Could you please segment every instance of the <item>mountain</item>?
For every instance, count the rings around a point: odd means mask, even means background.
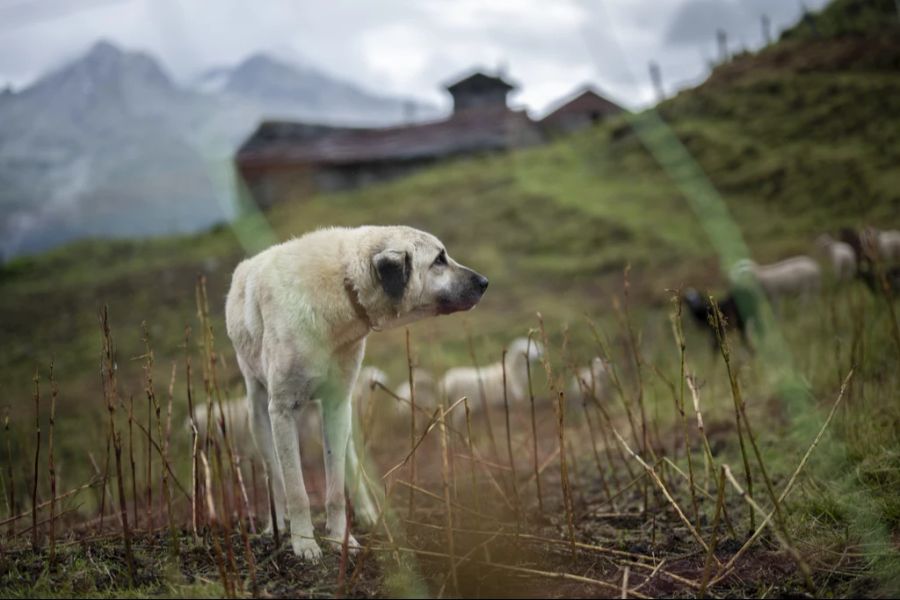
[[[433,107],[405,100],[372,94],[351,83],[336,79],[312,67],[292,64],[265,54],[255,54],[232,68],[216,68],[204,73],[198,81],[199,89],[220,93],[232,102],[243,102],[257,107],[269,115],[283,115],[291,118],[341,124],[378,125],[406,120],[412,112],[419,118],[438,114]]]
[[[211,103],[200,95],[180,89],[150,56],[142,53],[124,52],[104,41],[93,46],[85,56],[49,74],[22,92],[0,96],[0,204],[3,216],[0,225],[0,252],[5,256],[39,250],[77,237],[109,235],[124,236],[194,228],[222,218],[221,211],[214,211],[205,165],[184,132],[203,119]]]
[[[230,163],[234,149],[263,118],[292,118],[318,122],[384,124],[400,121],[407,101],[368,94],[351,84],[330,78],[321,72],[256,55],[234,67],[210,72],[198,85],[183,86],[174,81],[150,54],[124,51],[108,42],[98,42],[83,56],[46,75],[21,92],[3,92],[0,101],[0,259],[44,249],[81,237],[129,237],[197,230],[231,217],[233,197]]]

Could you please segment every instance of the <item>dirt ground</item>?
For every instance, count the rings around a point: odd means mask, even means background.
[[[111,595],[227,595],[220,562],[233,554],[233,565],[224,567],[235,595],[263,597],[386,597],[405,591],[439,596],[490,597],[620,597],[624,579],[632,597],[697,597],[707,557],[690,532],[661,495],[648,488],[648,511],[643,513],[643,488],[637,484],[616,500],[617,511],[611,511],[600,485],[582,476],[580,493],[574,500],[574,536],[580,545],[572,552],[566,522],[552,477],[545,478],[544,513],[536,507],[522,507],[518,518],[499,503],[481,513],[459,509],[455,517],[454,554],[458,558],[455,586],[449,565],[447,537],[440,498],[418,494],[412,519],[405,504],[406,490],[394,494],[397,508],[390,540],[384,532],[357,535],[365,549],[342,566],[341,555],[327,551],[321,564],[308,565],[294,557],[283,534],[277,551],[272,536],[250,535],[254,567],[252,574],[238,533],[231,534],[230,550],[219,533],[210,531],[196,540],[187,530],[180,533],[178,559],[173,559],[168,533],[137,533],[134,544],[137,577],[132,586],[120,534],[70,534],[57,542],[57,561],[49,567],[47,545],[36,551],[24,542],[6,546],[0,565],[0,596],[9,597],[39,595],[80,596]],[[806,597],[804,582],[794,562],[774,540],[764,535],[707,594],[714,597]],[[714,556],[723,565],[740,549],[746,537],[733,537],[722,525]],[[744,506],[727,506],[741,536],[746,535]],[[713,527],[702,518],[700,535],[709,541]],[[813,574],[819,584],[827,574],[818,570]],[[459,499],[460,507],[469,505],[469,499]],[[480,490],[485,500],[491,498],[486,490]]]

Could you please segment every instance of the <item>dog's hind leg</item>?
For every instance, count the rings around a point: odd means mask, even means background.
[[[276,520],[280,532],[284,530],[285,500],[285,489],[281,469],[276,456],[268,410],[268,399],[266,391],[260,383],[252,379],[246,378],[247,394],[247,407],[251,433],[255,444],[264,461],[267,475],[270,482]],[[265,532],[270,534],[273,530],[273,523],[270,522]]]

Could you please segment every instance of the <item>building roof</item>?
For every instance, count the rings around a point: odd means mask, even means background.
[[[445,85],[446,89],[452,93],[458,91],[463,91],[474,88],[482,89],[486,87],[496,87],[511,90],[516,88],[515,84],[504,79],[499,75],[494,76],[485,74],[484,72],[476,70],[460,78],[458,78]]]
[[[605,116],[622,112],[623,108],[603,96],[591,86],[583,86],[565,99],[551,112],[541,119],[541,124],[551,124],[558,119],[562,118],[569,114],[578,113],[598,113]]]
[[[446,120],[430,123],[382,128],[334,128],[279,122],[264,122],[237,152],[237,162],[242,167],[263,167],[307,164],[326,165],[344,165],[375,162],[426,159],[484,150],[509,148],[511,137],[524,128],[532,128],[534,124],[523,111],[511,111],[505,108],[499,109],[465,111],[456,113]]]

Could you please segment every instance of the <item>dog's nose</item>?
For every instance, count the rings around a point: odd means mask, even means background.
[[[489,284],[489,280],[484,276],[479,274],[475,274],[474,280],[476,285],[482,294],[486,290]]]

